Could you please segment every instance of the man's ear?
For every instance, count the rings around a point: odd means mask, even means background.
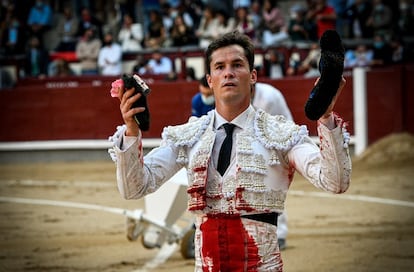
[[[210,88],[211,89],[212,89],[211,76],[208,74],[204,75],[206,76],[207,82]]]
[[[257,81],[257,70],[255,69],[254,68],[251,72],[251,78],[250,82],[251,80],[251,85],[255,84]]]

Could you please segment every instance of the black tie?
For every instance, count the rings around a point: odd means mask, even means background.
[[[223,176],[230,163],[231,154],[232,146],[232,135],[235,125],[230,123],[227,123],[223,125],[223,126],[226,132],[226,137],[224,140],[220,149],[217,168],[218,172]]]

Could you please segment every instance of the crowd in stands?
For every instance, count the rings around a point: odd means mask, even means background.
[[[194,0],[165,0],[155,1],[147,0],[135,1],[125,0],[99,1],[75,0],[59,1],[37,0],[33,1],[1,0],[0,51],[1,59],[19,55],[25,57],[24,76],[39,77],[74,74],[66,62],[76,60],[81,65],[81,75],[118,75],[124,72],[157,73],[173,73],[172,64],[160,56],[164,49],[190,47],[204,50],[212,40],[229,31],[237,30],[246,34],[253,40],[256,46],[268,50],[263,62],[264,75],[274,78],[296,75],[318,76],[317,67],[320,55],[318,41],[324,31],[328,29],[336,29],[344,40],[353,40],[352,45],[347,47],[345,67],[380,65],[413,60],[414,18],[414,0],[389,1],[385,0],[350,0],[346,1],[324,0],[289,1],[265,0]],[[131,54],[138,53],[143,50],[153,50],[155,54],[151,55],[150,59],[140,59],[133,71],[122,71],[123,54]],[[307,44],[308,51],[306,55],[293,51],[289,56],[274,48],[284,46],[286,42]],[[50,57],[57,52],[72,52],[72,59],[62,58],[54,59]]]

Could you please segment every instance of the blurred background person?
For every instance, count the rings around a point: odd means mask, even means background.
[[[390,41],[390,45],[392,53],[391,61],[395,64],[405,63],[408,59],[408,51],[402,38],[398,36],[394,36]]]
[[[32,36],[29,41],[29,46],[26,52],[26,57],[25,61],[26,65],[25,70],[25,75],[31,77],[44,78],[47,76],[49,61],[49,54],[47,50],[42,46],[38,37],[39,36]]]
[[[114,41],[113,33],[109,32],[104,35],[104,42],[99,52],[98,59],[98,65],[99,73],[102,75],[110,76],[108,75],[118,76],[122,74],[122,49],[120,45]]]
[[[288,39],[287,28],[282,10],[279,8],[276,0],[264,0],[262,13],[263,17],[263,30],[262,45],[266,47],[269,46],[274,46],[279,44],[284,40]]]
[[[372,6],[371,1],[367,0],[356,0],[346,9],[345,13],[348,23],[348,30],[347,37],[352,38],[372,38],[372,28],[367,23],[369,17],[372,11]]]
[[[390,44],[385,40],[387,39],[383,36],[385,35],[379,34],[378,33],[374,35],[373,48],[373,59],[371,63],[372,66],[380,66],[387,65],[391,63],[392,63],[392,50]]]
[[[277,49],[269,49],[265,57],[263,65],[264,67],[264,72],[265,76],[270,78],[271,79],[279,79],[284,77],[285,75],[285,62],[284,55],[276,50]]]
[[[77,35],[78,37],[82,37],[85,32],[86,28],[87,29],[93,28],[96,36],[102,41],[103,40],[103,36],[102,31],[103,24],[100,19],[93,15],[89,7],[86,6],[81,9],[79,20],[78,31]]]
[[[163,45],[167,38],[167,31],[164,25],[162,17],[160,11],[156,10],[151,10],[149,15],[150,17],[149,18],[150,22],[147,29],[146,30],[146,34],[144,39],[145,47],[149,49],[157,49],[164,46]]]
[[[164,74],[170,74],[174,72],[173,69],[173,64],[170,58],[167,57],[162,55],[162,54],[159,50],[155,50],[152,54],[150,59],[146,62],[145,62],[144,66],[139,69],[139,73],[142,74],[151,74],[155,75]]]
[[[56,28],[56,33],[60,42],[58,44],[54,51],[75,51],[78,38],[77,36],[79,23],[77,17],[73,13],[72,8],[68,6],[65,6],[62,15],[58,21]]]
[[[207,82],[206,76],[204,76],[200,78],[198,88],[199,86],[199,92],[192,97],[191,106],[191,115],[193,116],[200,117],[203,115],[207,114],[210,110],[214,109],[215,105],[214,95],[213,91],[209,86]]]
[[[393,14],[391,8],[385,4],[382,0],[373,0],[373,6],[371,14],[366,23],[368,27],[371,27],[373,32],[374,39],[376,35],[382,35],[388,42],[393,34]]]
[[[196,36],[198,39],[198,44],[200,48],[207,48],[208,46],[216,36],[217,28],[218,24],[215,13],[211,7],[208,6],[204,8],[204,9],[199,26],[196,31]]]
[[[186,23],[182,15],[178,14],[179,15],[175,16],[173,24],[169,32],[169,36],[171,41],[171,45],[175,47],[187,46],[192,45],[197,45],[197,39],[194,32],[193,28]]]
[[[234,30],[236,26],[235,19],[231,16],[230,16],[228,11],[221,9],[219,10],[218,10],[216,14],[217,24],[217,31],[216,38],[221,36],[225,34]]]
[[[123,16],[123,21],[122,26],[118,34],[118,40],[121,45],[123,52],[136,52],[142,49],[141,44],[144,38],[144,35],[142,25],[139,23],[135,23],[132,16],[128,13]]]
[[[252,98],[251,102],[253,106],[257,109],[261,109],[268,113],[272,115],[282,115],[288,120],[292,120],[293,122],[293,117],[284,97],[280,90],[273,86],[269,84],[260,82],[256,82],[252,87]],[[287,246],[288,225],[288,221],[287,212],[285,208],[285,211],[278,216],[277,225],[277,232],[278,242],[280,250],[285,250]]]
[[[235,29],[244,34],[250,37],[255,44],[259,44],[258,37],[256,37],[256,32],[255,25],[253,19],[249,14],[249,11],[247,7],[241,6],[236,9],[235,25]]]
[[[398,28],[398,35],[403,36],[414,36],[414,1],[412,0],[399,0],[399,13],[397,25],[398,25],[397,30]]]
[[[26,35],[25,31],[18,19],[15,15],[11,15],[10,17],[6,17],[4,22],[4,26],[1,32],[0,31],[1,37],[0,44],[1,49],[1,53],[6,56],[10,56],[15,55],[24,54],[26,47],[26,40],[25,42]]]
[[[372,62],[373,58],[373,51],[370,49],[364,44],[360,44],[354,49],[351,48],[346,50],[344,57],[344,68],[365,67],[370,66]]]
[[[305,18],[305,14],[306,12],[305,8],[298,4],[293,6],[292,6],[290,10],[290,16],[288,24],[288,31],[289,39],[292,41],[304,41],[309,40],[309,34],[307,30],[307,26]]]
[[[49,64],[48,71],[48,76],[54,77],[52,76],[61,77],[70,76],[75,75],[74,71],[70,68],[69,62],[64,59],[56,59]]]
[[[82,37],[78,42],[76,46],[76,58],[80,61],[81,71],[82,75],[98,75],[98,65],[97,63],[100,50],[102,46],[102,42],[97,36],[95,26],[90,26],[92,27],[86,29]]]
[[[53,16],[53,12],[51,6],[46,1],[42,0],[36,0],[35,4],[30,8],[29,15],[27,19],[27,25],[29,32],[29,36],[36,36],[43,47],[44,45],[44,37],[45,33],[51,29]]]
[[[311,44],[306,56],[303,60],[298,59],[300,60],[293,65],[291,65],[288,69],[287,74],[290,75],[301,75],[307,72],[310,68],[310,61],[314,61],[318,64],[321,56],[321,53],[319,43],[315,42]]]
[[[308,20],[312,20],[316,23],[317,38],[320,39],[325,31],[331,29],[336,29],[336,23],[337,15],[335,10],[332,6],[328,5],[326,0],[315,0],[315,5],[311,6],[306,15]]]

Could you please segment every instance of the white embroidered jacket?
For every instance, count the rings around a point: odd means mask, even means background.
[[[342,120],[335,115],[337,127],[330,131],[323,124],[318,124],[318,133],[321,140],[320,148],[312,141],[305,126],[299,126],[281,116],[272,116],[261,110],[252,110],[246,121],[246,128],[236,135],[236,155],[225,175],[221,177],[211,166],[211,154],[215,139],[214,122],[214,112],[182,125],[166,127],[162,135],[163,140],[161,146],[153,150],[142,159],[141,137],[124,150],[120,149],[125,127],[118,127],[118,131],[109,139],[115,143],[110,153],[117,166],[117,176],[118,188],[123,197],[127,199],[140,198],[156,190],[182,167],[186,167],[188,175],[188,200],[189,210],[205,213],[218,213],[239,214],[269,212],[282,212],[287,192],[296,170],[315,186],[323,190],[335,193],[345,192],[349,186],[351,171],[351,162],[348,150],[349,135]]]

